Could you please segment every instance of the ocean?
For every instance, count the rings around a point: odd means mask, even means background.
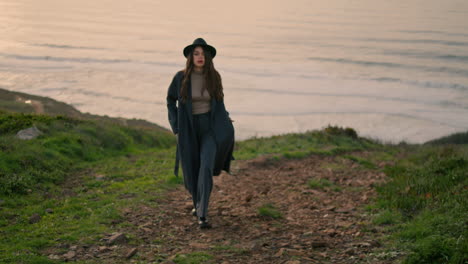
[[[359,0],[224,1],[202,0],[198,1],[106,0],[0,0],[0,88],[46,96],[71,104],[81,111],[104,115],[146,119],[169,128],[165,98],[168,87],[175,73],[186,65],[182,49],[200,36],[217,49],[215,66],[222,76],[226,106],[234,123],[237,140],[318,129],[331,125],[353,127],[359,135],[395,143],[402,141],[418,143],[468,129],[468,0],[411,0],[407,1]]]

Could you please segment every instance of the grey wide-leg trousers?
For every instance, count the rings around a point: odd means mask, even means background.
[[[207,216],[209,200],[213,184],[213,173],[216,151],[216,143],[214,138],[210,131],[210,112],[206,113],[193,115],[193,121],[194,129],[198,142],[200,157],[200,161],[198,173],[194,173],[195,179],[188,179],[191,187],[189,189],[198,217],[205,217]]]

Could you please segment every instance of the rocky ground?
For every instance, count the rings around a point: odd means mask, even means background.
[[[377,238],[379,233],[369,225],[370,218],[364,208],[375,196],[374,185],[385,180],[385,175],[378,169],[367,169],[356,162],[340,156],[319,156],[315,155],[302,159],[277,160],[262,158],[246,161],[235,161],[232,175],[224,173],[214,178],[214,187],[210,201],[208,220],[213,224],[213,229],[199,230],[195,217],[191,215],[192,204],[189,195],[182,185],[168,190],[164,196],[156,201],[153,207],[143,206],[133,209],[127,208],[122,211],[123,221],[129,224],[112,234],[103,234],[103,239],[95,245],[65,245],[67,254],[56,255],[53,248],[47,252],[50,258],[98,263],[178,263],[185,259],[189,263],[223,263],[390,263],[390,261],[376,258],[370,253],[378,251],[381,245]],[[272,209],[268,212],[259,213],[259,208],[269,204]],[[312,178],[321,184],[311,187],[308,183]],[[361,152],[352,155],[364,157],[373,153]],[[382,163],[378,167],[386,165]]]

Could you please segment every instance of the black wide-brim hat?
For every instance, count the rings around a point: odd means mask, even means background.
[[[209,51],[211,55],[211,56],[213,59],[216,55],[216,49],[212,46],[207,44],[205,40],[202,38],[198,38],[194,40],[193,44],[190,45],[184,48],[183,53],[186,58],[196,46],[202,46],[204,49]]]

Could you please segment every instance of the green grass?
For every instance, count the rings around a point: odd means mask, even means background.
[[[207,253],[203,252],[191,252],[193,253],[185,254],[177,254],[173,261],[174,262],[178,264],[199,264],[206,263],[210,260],[213,259],[213,256]]]
[[[71,196],[63,196],[61,186],[52,186],[47,191],[49,198],[45,197],[45,191],[35,191],[27,195],[17,194],[0,197],[3,201],[0,217],[0,231],[2,235],[0,242],[0,263],[17,263],[23,261],[30,264],[35,258],[40,259],[41,250],[58,243],[81,244],[99,244],[105,233],[113,232],[122,227],[137,228],[133,226],[127,226],[127,222],[123,221],[121,210],[125,208],[131,208],[144,205],[155,206],[155,199],[164,194],[164,189],[171,187],[170,179],[174,177],[172,173],[174,148],[168,149],[150,149],[137,154],[108,158],[88,164],[92,170],[87,170],[81,175],[71,175],[71,177],[81,177],[76,186],[72,186],[72,191],[76,194]],[[32,224],[28,223],[29,217],[34,213],[38,213],[42,218],[38,223]],[[139,243],[138,238],[130,238],[130,243]],[[44,211],[50,207],[54,212],[50,214]],[[104,175],[104,179],[96,179],[95,175]],[[132,194],[130,199],[121,198],[128,194]],[[118,222],[113,228],[111,222]],[[140,167],[135,167],[134,163],[139,163]],[[29,252],[26,256],[23,252]]]
[[[180,182],[180,177],[176,179],[172,174],[175,139],[170,133],[156,129],[148,129],[120,125],[115,122],[76,119],[71,117],[0,112],[0,231],[2,238],[0,242],[0,263],[57,263],[41,255],[41,251],[58,243],[83,244],[89,243],[98,244],[104,233],[110,232],[111,223],[118,223],[122,221],[121,209],[146,204],[154,206],[154,199],[161,195],[167,187]],[[23,141],[14,137],[18,130],[35,126],[44,133],[35,139]],[[70,195],[64,195],[62,183],[66,181],[74,182],[69,191]],[[42,217],[38,223],[30,224],[29,219],[35,212]],[[46,213],[46,208],[51,208],[54,212]],[[115,227],[124,226],[128,223],[122,222]],[[125,199],[126,195],[131,195],[132,199]]]
[[[352,155],[343,155],[343,157],[358,163],[359,164],[365,168],[370,169],[375,169],[378,167],[370,161],[365,159],[361,157],[359,157]]]
[[[26,194],[29,190],[44,188],[51,184],[56,184],[64,180],[68,172],[79,169],[85,163],[153,147],[166,148],[175,144],[174,138],[168,133],[151,130],[146,130],[122,126],[106,122],[101,122],[86,120],[79,120],[62,116],[51,116],[30,114],[0,113],[0,194],[13,194],[17,193]],[[15,135],[18,131],[31,126],[35,126],[44,133],[33,140],[19,140]]]
[[[303,133],[293,133],[263,138],[253,138],[240,142],[236,142],[235,151],[235,157],[240,160],[253,158],[264,155],[272,155],[277,157],[293,159],[299,159],[313,154],[322,155],[335,155],[347,152],[353,151],[375,149],[381,148],[381,145],[371,140],[349,135],[355,135],[346,131],[350,128],[328,127],[323,130],[317,131],[310,131]]]
[[[453,153],[450,155],[441,154],[445,150],[427,150],[431,151],[431,155],[421,155],[421,160],[411,156],[406,162],[413,160],[413,165],[397,165],[386,169],[386,173],[392,178],[392,181],[378,190],[384,198],[380,201],[385,206],[399,209],[406,216],[411,217],[421,209],[430,206],[439,206],[448,201],[457,200],[457,196],[461,196],[465,195],[464,187],[468,182],[468,159]]]
[[[431,145],[435,145],[454,144],[468,144],[468,130],[467,132],[463,132],[452,134],[448,136],[436,139],[425,143],[426,144]]]
[[[348,167],[348,165],[341,162],[328,162],[326,163],[321,163],[320,167],[325,169],[329,169],[333,171],[342,171],[347,169]]]
[[[156,199],[172,186],[182,184],[182,177],[173,177],[172,172],[174,163],[175,139],[171,133],[141,121],[135,121],[135,125],[127,125],[107,117],[100,120],[94,115],[88,119],[30,114],[17,114],[0,111],[0,236],[0,263],[58,263],[42,255],[42,251],[59,243],[78,244],[99,244],[103,234],[113,232],[121,228],[136,228],[125,221],[121,213],[123,208],[131,208],[143,205],[155,206]],[[377,189],[379,195],[376,202],[368,207],[370,212],[374,214],[372,224],[381,226],[391,250],[395,248],[406,253],[403,263],[467,263],[467,213],[468,146],[462,144],[452,145],[447,143],[466,142],[466,135],[462,134],[428,145],[385,145],[358,136],[351,128],[329,127],[319,131],[311,131],[300,134],[288,134],[266,138],[254,138],[236,143],[234,155],[239,160],[265,156],[276,162],[286,159],[301,159],[310,155],[334,155],[357,163],[364,169],[381,171],[376,165],[383,161],[396,165],[387,165],[384,170],[389,177],[388,181]],[[204,263],[212,261],[213,256],[204,252],[195,252],[177,255],[173,262],[180,263]],[[15,138],[15,134],[19,129],[35,126],[44,133],[36,139],[25,141]],[[266,203],[258,209],[258,215],[275,219],[281,218],[282,214],[274,205]],[[312,188],[339,191],[340,187],[324,179],[311,179],[307,184]],[[72,195],[62,194],[65,180],[74,182],[69,188]],[[34,212],[42,216],[38,223],[31,224],[27,221]],[[18,111],[31,111],[26,105],[14,104]],[[137,237],[129,236],[130,244],[144,243]],[[347,169],[340,164],[330,164],[331,168]],[[219,247],[212,250],[234,251],[235,249]],[[369,155],[360,155],[353,152],[366,151]],[[14,103],[2,101],[0,107]],[[54,213],[45,213],[46,208],[52,208]],[[391,256],[394,251],[380,253]]]
[[[307,182],[308,186],[313,189],[326,190],[340,191],[341,189],[341,188],[329,180],[327,179],[322,178],[318,179],[316,178],[312,178]]]
[[[261,216],[266,217],[270,217],[274,219],[277,219],[282,218],[282,214],[281,213],[274,205],[270,203],[267,203],[258,208],[258,214]]]
[[[379,196],[377,203],[378,212],[373,220],[376,225],[391,225],[389,241],[399,248],[407,252],[407,256],[402,263],[466,263],[468,256],[467,228],[468,224],[468,194],[467,190],[468,182],[468,163],[467,146],[418,146],[409,148],[409,155],[394,166],[386,167],[386,173],[392,180],[378,188]]]
[[[390,210],[383,210],[374,216],[373,223],[377,225],[389,225],[399,223],[401,220],[401,214],[398,212],[397,212]]]

